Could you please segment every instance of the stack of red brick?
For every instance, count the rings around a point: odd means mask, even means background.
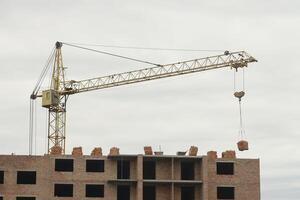
[[[50,151],[50,154],[53,155],[61,155],[62,153],[62,148],[59,146],[53,146]]]
[[[145,155],[153,155],[152,147],[150,146],[144,146],[144,151]]]
[[[83,147],[74,147],[72,153],[73,156],[82,156],[83,155],[82,148]]]
[[[228,150],[224,152],[222,152],[222,158],[236,158],[236,152],[233,150]]]
[[[191,146],[189,150],[189,156],[197,156],[198,151],[198,147],[195,146]]]
[[[110,155],[119,155],[120,153],[119,148],[115,147],[112,147],[110,150],[109,156]]]
[[[102,156],[102,148],[101,147],[97,147],[93,149],[91,153],[91,156],[99,157]]]

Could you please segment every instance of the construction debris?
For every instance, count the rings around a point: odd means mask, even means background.
[[[83,147],[74,147],[72,153],[72,155],[76,157],[77,156],[82,156],[83,155],[82,148]]]
[[[152,147],[150,146],[144,146],[144,151],[145,155],[153,155]]]
[[[236,157],[236,152],[233,150],[228,150],[224,152],[222,152],[222,158],[228,158],[235,159]]]
[[[119,148],[115,147],[112,147],[110,150],[109,155],[119,155],[120,153]]]
[[[208,151],[207,154],[208,159],[217,159],[217,152],[215,151]]]
[[[198,147],[195,146],[191,146],[189,150],[189,156],[197,156],[198,151]]]
[[[51,146],[50,153],[52,155],[61,155],[62,153],[62,148],[59,146],[53,146],[52,148]]]
[[[91,156],[99,157],[103,155],[102,152],[102,148],[101,147],[97,147],[93,149],[91,153]]]

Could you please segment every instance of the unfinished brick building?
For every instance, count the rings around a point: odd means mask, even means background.
[[[77,200],[88,199],[123,200],[210,200],[223,199],[256,200],[260,200],[260,186],[259,163],[259,159],[239,159],[235,158],[235,153],[231,151],[223,153],[222,158],[217,158],[215,152],[208,152],[208,154],[203,156],[178,154],[176,155],[162,155],[158,153],[153,155],[145,150],[145,154],[131,155],[118,154],[118,149],[113,149],[108,156],[103,156],[101,152],[93,151],[91,155],[83,155],[79,152],[72,155],[46,155],[42,156],[14,155],[0,155],[0,199],[15,200],[28,200],[73,199]]]

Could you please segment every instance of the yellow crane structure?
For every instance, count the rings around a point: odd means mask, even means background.
[[[93,50],[74,45],[60,42],[56,42],[53,52],[54,62],[51,78],[51,84],[49,89],[40,92],[40,85],[42,81],[43,74],[46,70],[45,68],[38,83],[31,95],[31,99],[32,101],[39,97],[42,97],[42,106],[48,109],[48,154],[54,149],[58,149],[63,154],[65,153],[66,127],[66,108],[68,97],[74,94],[107,88],[153,80],[186,74],[210,70],[228,67],[236,69],[246,67],[249,63],[256,62],[257,60],[244,51],[230,52],[225,50],[224,54],[184,61],[168,64],[157,64],[135,59],[132,60],[154,65],[154,67],[120,73],[94,78],[83,80],[66,80],[65,73],[65,69],[63,64],[62,49],[63,44],[89,50]],[[29,153],[32,153],[32,147],[30,147]],[[126,58],[126,57],[117,55],[117,57]],[[106,53],[107,54],[116,56],[114,54]]]

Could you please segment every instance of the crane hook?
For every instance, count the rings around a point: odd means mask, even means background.
[[[239,99],[240,102],[241,100],[241,99],[245,94],[245,92],[243,91],[239,91],[241,92],[234,92],[234,96]]]

